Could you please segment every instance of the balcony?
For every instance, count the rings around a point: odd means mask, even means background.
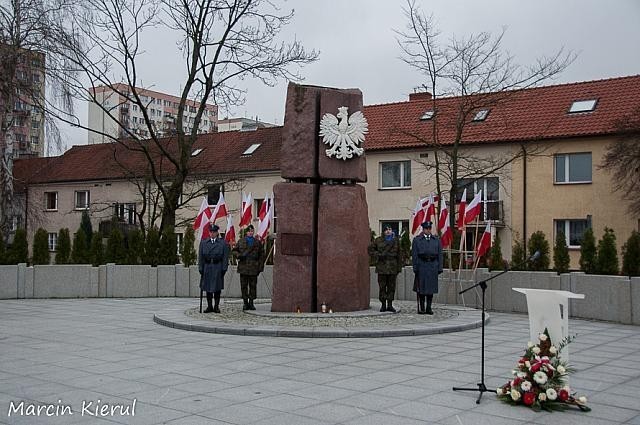
[[[499,224],[504,224],[504,215],[503,200],[487,200],[483,202],[483,203],[479,220],[483,222],[491,221],[492,223]]]

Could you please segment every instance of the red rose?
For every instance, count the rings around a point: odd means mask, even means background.
[[[541,366],[541,363],[536,363],[532,365],[530,369],[532,373],[534,373],[540,370]]]
[[[535,402],[536,398],[536,394],[533,392],[525,392],[522,398],[525,405],[530,406]]]
[[[558,399],[564,402],[568,400],[569,396],[569,392],[565,389],[560,389],[558,392]]]

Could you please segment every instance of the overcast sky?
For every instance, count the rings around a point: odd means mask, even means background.
[[[461,37],[484,31],[496,34],[506,27],[503,47],[515,56],[517,63],[524,65],[533,63],[537,57],[554,54],[561,47],[579,53],[575,62],[551,83],[561,83],[640,74],[640,1],[634,0],[530,0],[526,1],[486,0],[482,1],[426,0],[417,2],[427,14],[432,13],[444,38]],[[397,58],[400,54],[393,29],[405,29],[404,0],[321,0],[284,0],[282,10],[295,9],[293,23],[283,31],[283,39],[295,37],[307,48],[320,50],[319,61],[300,70],[306,84],[346,88],[355,87],[362,89],[365,105],[406,100],[413,89],[423,82],[420,75]],[[184,77],[184,59],[175,48],[171,36],[165,32],[152,33],[144,40],[147,52],[140,62],[140,69],[145,85],[162,92],[178,94]],[[255,81],[244,81],[248,93],[245,105],[232,109],[228,115],[254,117],[281,125],[283,121],[286,85],[284,81],[274,87],[266,87]],[[86,133],[64,129],[68,137],[67,146],[86,143]],[[86,105],[77,105],[78,114],[86,121]],[[220,111],[220,118],[227,116],[226,112]]]

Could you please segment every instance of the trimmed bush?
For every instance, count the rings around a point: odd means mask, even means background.
[[[182,262],[184,266],[188,267],[195,264],[197,260],[197,255],[194,248],[195,242],[195,233],[192,227],[189,226],[186,231],[181,249],[181,254]]]
[[[72,251],[71,256],[71,262],[74,264],[86,264],[90,263],[88,246],[87,245],[85,232],[81,229],[78,229],[74,236]]]
[[[411,264],[411,243],[409,235],[409,230],[406,230],[400,238],[400,247],[403,264],[406,265]]]
[[[90,252],[90,256],[91,262],[93,266],[98,266],[104,264],[104,248],[102,238],[102,234],[99,232],[94,232],[91,243]]]
[[[570,260],[568,248],[566,242],[566,238],[563,232],[557,232],[556,239],[554,247],[554,253],[553,257],[554,263],[554,269],[558,274],[563,273],[567,273],[569,270]]]
[[[59,229],[58,238],[58,242],[55,259],[55,264],[68,264],[70,259],[71,243],[69,229],[65,228]]]
[[[127,246],[126,255],[126,264],[135,265],[141,264],[142,258],[144,254],[144,239],[142,233],[138,228],[129,232],[126,237]]]
[[[595,273],[596,267],[596,258],[597,254],[596,249],[596,243],[594,235],[592,228],[587,228],[584,232],[581,242],[580,255],[581,253],[579,263],[581,271],[588,273]]]
[[[14,239],[12,244],[7,254],[8,259],[7,263],[10,264],[28,263],[28,249],[27,234],[25,229],[17,229],[14,235]]]
[[[501,245],[501,241],[498,233],[497,233],[493,244],[490,250],[488,264],[491,270],[505,270],[505,262],[502,256]]]
[[[640,276],[640,233],[634,230],[622,249],[623,261],[623,273],[628,276]]]
[[[158,265],[158,254],[160,243],[160,236],[157,228],[154,226],[148,230],[146,239],[145,243],[144,258],[143,264],[154,266],[154,267]]]
[[[89,214],[86,210],[82,212],[80,228],[84,233],[85,235],[86,246],[88,249],[91,245],[91,242],[93,234],[92,226]]]
[[[530,257],[535,254],[536,250],[540,252],[540,257],[533,262],[529,261],[528,270],[543,271],[549,269],[550,261],[549,255],[550,251],[549,243],[546,239],[545,234],[541,231],[536,231],[531,236],[528,243],[529,258]]]
[[[42,228],[38,228],[35,233],[33,243],[32,264],[37,265],[46,265],[50,263],[50,256],[48,248],[48,234],[46,230]]]
[[[515,234],[515,239],[513,243],[512,250],[511,270],[526,270],[527,266],[526,261],[526,255],[524,247],[524,241],[520,240],[517,234]]]
[[[617,256],[616,239],[613,229],[605,227],[603,237],[598,243],[598,248],[596,262],[596,270],[597,274],[615,275],[619,274],[619,261]]]
[[[107,263],[124,264],[126,257],[126,253],[124,243],[124,238],[117,226],[112,226],[112,230],[108,239],[107,244],[105,256]]]
[[[5,245],[4,237],[0,232],[0,265],[6,264],[8,263],[6,246]]]
[[[161,238],[158,253],[158,264],[169,265],[174,265],[178,263],[177,252],[177,238],[175,234],[173,226],[168,226],[163,230]]]

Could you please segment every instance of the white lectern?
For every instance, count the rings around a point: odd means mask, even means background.
[[[547,329],[553,345],[557,345],[565,338],[569,335],[568,330],[569,308],[568,304],[570,299],[584,299],[584,294],[578,294],[567,291],[520,288],[513,288],[513,290],[522,293],[526,295],[530,327],[530,338],[533,343],[538,343],[538,335]],[[563,360],[568,361],[568,351],[566,346],[562,352],[561,356]]]

